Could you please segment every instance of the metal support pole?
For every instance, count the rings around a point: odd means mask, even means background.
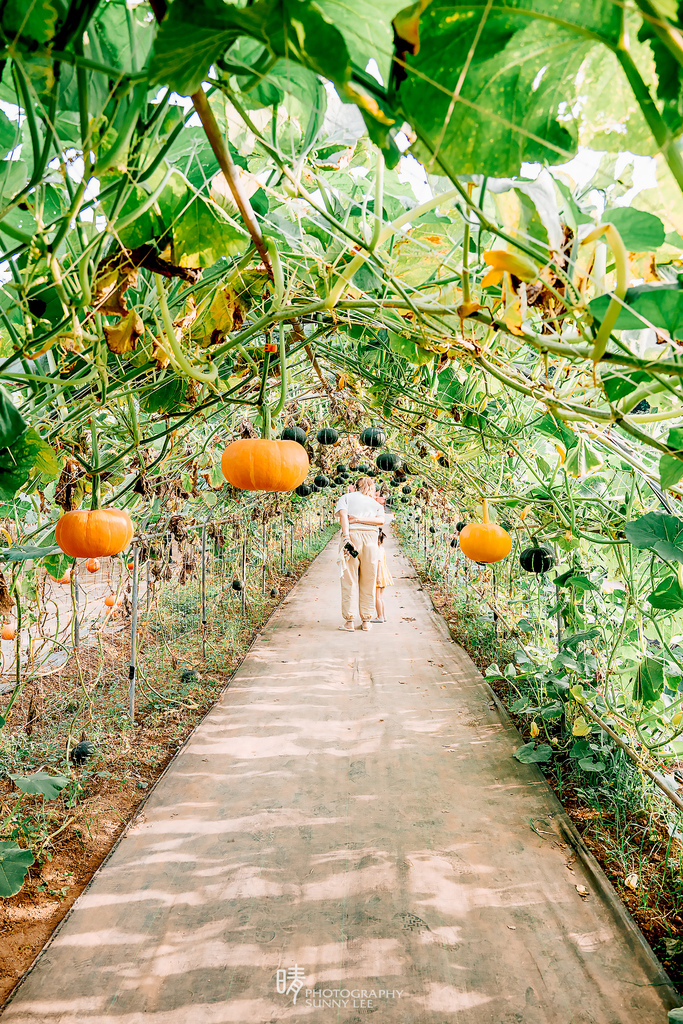
[[[134,723],[137,652],[138,593],[138,565],[139,553],[137,544],[134,544],[133,553],[132,611],[131,625],[129,681],[129,718],[132,726]]]
[[[74,628],[73,632],[74,642],[74,648],[78,649],[80,645],[79,609],[79,592],[78,569],[78,564],[75,558],[72,573],[73,583],[74,605]]]
[[[294,562],[294,525],[293,522],[290,526],[290,562]]]
[[[262,524],[262,553],[263,557],[262,562],[262,593],[265,597],[266,589],[266,562],[267,558],[266,543],[266,526],[265,521]]]
[[[242,548],[242,579],[243,585],[241,593],[241,606],[242,616],[244,617],[246,613],[246,584],[247,562],[247,546],[246,541],[243,541]]]
[[[282,513],[281,520],[280,548],[281,560],[281,572],[284,573],[285,557],[285,520],[284,513]]]
[[[206,546],[207,528],[212,509],[209,513],[202,527],[201,542],[201,612],[202,634],[202,654],[204,662],[206,662],[206,637],[207,625],[206,602]]]

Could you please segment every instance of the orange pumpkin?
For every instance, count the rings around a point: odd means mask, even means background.
[[[65,513],[59,520],[55,529],[55,539],[60,548],[69,556],[80,558],[94,558],[118,554],[130,541],[133,535],[134,527],[127,512],[117,509],[99,509],[90,511],[78,510]]]
[[[8,624],[4,624],[2,628],[2,640],[11,640],[15,639],[16,635],[16,629]]]
[[[222,472],[230,484],[239,489],[255,491],[289,491],[301,484],[308,474],[309,462],[307,453],[298,442],[286,440],[244,439],[232,442],[223,453],[221,461]]]
[[[91,573],[96,573],[100,568],[100,563],[97,559],[93,558],[89,558],[87,561],[86,566],[87,571]]]
[[[479,523],[471,523],[464,527],[459,536],[459,542],[460,548],[464,555],[474,561],[492,563],[502,560],[509,554],[512,546],[512,539],[506,530],[497,524],[489,522],[488,509],[488,502],[483,500],[483,521]]]
[[[54,582],[60,584],[69,584],[71,578],[70,571],[67,571],[63,577],[57,578],[51,575],[48,577]]]
[[[107,607],[113,607],[115,604],[115,596],[112,594],[110,594],[105,597],[104,602]]]

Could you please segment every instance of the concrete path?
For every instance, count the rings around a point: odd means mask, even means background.
[[[521,741],[467,657],[452,642],[405,559],[390,544],[389,559],[396,582],[388,601],[389,622],[367,633],[338,633],[338,585],[334,543],[325,550],[268,624],[221,700],[166,771],[136,822],[115,849],[0,1016],[2,1024],[267,1024],[283,1021],[337,1024],[665,1024],[669,1007],[679,1004],[665,976],[600,873],[581,851],[552,793],[534,767],[521,766],[511,755]]]

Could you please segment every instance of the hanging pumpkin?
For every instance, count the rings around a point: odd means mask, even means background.
[[[464,529],[467,524],[463,521],[460,522],[456,523],[456,529],[459,533],[460,532]]]
[[[450,543],[450,547],[456,549],[458,548],[459,544],[459,542],[458,537],[454,536],[451,540]]]
[[[385,432],[379,427],[368,427],[361,432],[359,438],[361,445],[372,448],[379,448],[384,444],[386,437]]]
[[[401,464],[401,459],[397,454],[389,452],[383,452],[377,457],[376,462],[377,467],[384,472],[395,471]]]
[[[224,451],[221,460],[221,466],[223,474],[230,484],[239,489],[251,491],[274,491],[279,492],[292,490],[304,481],[309,469],[309,460],[304,448],[298,443],[292,440],[273,440],[248,438],[234,441]]]
[[[314,479],[314,483],[318,488],[322,489],[327,487],[330,485],[330,481],[328,477],[323,474],[319,474]]]
[[[361,475],[368,473],[371,467],[364,463],[360,463],[357,467],[356,466],[354,471]]]
[[[539,545],[537,539],[533,537],[531,546],[522,551],[519,559],[521,568],[528,573],[539,574],[545,573],[551,569],[555,563],[554,553],[548,545]]]
[[[396,479],[391,479],[389,484],[393,487],[398,487],[400,483],[400,481]]]
[[[404,496],[402,497],[401,498],[401,502],[404,503],[408,503],[410,499],[408,497]]]
[[[498,525],[489,521],[488,512],[488,502],[483,500],[483,521],[479,523],[470,523],[463,528],[459,538],[460,548],[465,556],[474,561],[484,563],[493,563],[504,559],[510,552],[512,545],[512,539],[509,534]]]
[[[312,487],[305,483],[303,483],[294,489],[294,493],[301,497],[305,497],[309,496],[312,492]]]
[[[243,584],[241,580],[235,579],[232,583],[232,589],[240,593],[243,589]]]
[[[293,441],[303,446],[307,443],[307,434],[300,426],[292,426],[290,427],[285,427],[282,432],[281,437],[282,440],[286,440]]]
[[[412,488],[408,485],[406,483],[406,485],[402,487],[402,490],[403,494],[408,495],[412,493]]]
[[[16,629],[8,624],[4,624],[2,628],[2,639],[9,641],[14,640],[16,636]]]
[[[114,594],[110,594],[105,597],[104,602],[106,606],[110,608],[114,606],[117,602]]]
[[[316,436],[318,443],[322,445],[333,445],[339,440],[339,434],[335,429],[330,427],[324,427],[319,430]]]
[[[65,513],[58,521],[55,530],[55,540],[63,552],[71,557],[82,558],[97,558],[118,554],[129,544],[134,532],[134,526],[127,511],[111,508],[102,508],[93,510],[76,510]]]
[[[344,484],[345,482],[345,478],[343,475],[339,474],[334,477],[334,484],[338,486]]]
[[[93,558],[89,558],[86,563],[86,568],[88,572],[92,573],[96,573],[100,568],[100,563],[97,559]]]

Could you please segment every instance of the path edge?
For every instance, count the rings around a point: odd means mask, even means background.
[[[177,758],[193,738],[196,732],[213,712],[230,686],[264,631],[268,627],[300,585],[315,562],[334,540],[334,535],[314,557],[294,585],[272,611],[253,638],[249,646],[231,674],[227,682],[217,695],[215,700],[177,749],[135,812],[77,898],[53,931],[41,950],[4,1001],[0,1005],[0,1018],[2,1017],[29,977],[48,953],[53,943],[97,878],[133,826],[137,824],[151,796],[173,766]]]
[[[665,991],[670,1004],[666,1009],[673,1009],[683,1006],[683,999],[646,939],[594,856],[589,850],[556,794],[537,765],[532,764],[527,766],[536,777],[536,782],[544,787],[560,833],[559,838],[564,840],[576,854],[593,880],[596,889],[612,917],[623,930],[628,945],[640,955],[646,966],[648,975],[652,978],[652,987],[659,990],[666,1004]],[[423,602],[435,628],[447,642],[451,643],[460,650],[471,667],[472,674],[495,704],[502,721],[519,735],[521,744],[523,740],[503,703],[464,649],[453,638],[444,617],[434,603],[431,593],[424,586],[412,562],[396,539],[397,547],[420,585],[417,592],[423,594]]]

